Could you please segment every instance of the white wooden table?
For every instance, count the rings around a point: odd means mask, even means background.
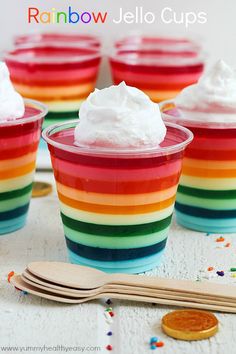
[[[87,353],[91,352],[108,353],[105,348],[108,343],[114,347],[111,353],[125,354],[166,353],[183,354],[236,354],[236,315],[216,313],[220,323],[220,331],[216,336],[208,340],[196,342],[188,342],[173,340],[161,332],[160,323],[162,316],[174,308],[170,307],[123,301],[114,300],[112,305],[115,315],[113,323],[107,324],[104,314],[107,305],[102,301],[79,305],[63,305],[28,295],[24,295],[6,282],[7,275],[10,271],[21,272],[30,261],[45,260],[68,261],[56,194],[54,186],[54,193],[48,197],[33,199],[31,203],[27,226],[21,230],[0,238],[0,353],[4,353],[2,346],[18,346],[18,352],[27,353],[43,352],[48,353],[66,352]],[[166,277],[197,280],[210,273],[205,270],[210,266],[214,266],[216,270],[225,270],[225,276],[203,281],[236,282],[236,278],[231,277],[228,269],[236,265],[236,235],[224,235],[225,243],[215,243],[216,235],[207,236],[203,233],[195,233],[177,226],[173,220],[172,227],[164,259],[160,268],[148,273]],[[165,343],[164,347],[151,351],[148,344],[151,336],[156,336]],[[52,173],[37,173],[36,180],[43,180],[54,183]],[[223,247],[226,242],[231,242],[231,248]],[[113,332],[113,336],[106,336],[109,329]],[[29,346],[41,348],[20,348]]]

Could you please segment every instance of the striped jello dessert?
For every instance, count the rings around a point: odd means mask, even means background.
[[[176,122],[180,123],[191,130],[194,135],[194,139],[190,145],[186,148],[183,163],[183,167],[177,194],[175,207],[176,211],[177,221],[182,225],[188,228],[200,231],[219,233],[236,232],[236,124],[231,122],[225,125],[210,123],[190,122],[180,117],[175,108],[165,110],[164,118],[168,121]]]
[[[28,98],[40,100],[48,106],[49,112],[44,122],[44,127],[54,123],[78,116],[78,110],[81,104],[94,89],[100,61],[100,53],[97,49],[77,46],[74,44],[56,43],[50,43],[46,42],[46,44],[41,43],[29,44],[17,48],[6,55],[6,62],[10,72],[12,82],[16,90],[23,96]]]
[[[196,82],[199,78],[203,71],[204,65],[199,46],[187,39],[177,39],[153,37],[129,37],[115,43],[115,49],[113,55],[110,56],[110,65],[114,84],[118,84],[123,80],[128,85],[136,87],[144,91],[154,102],[158,102],[175,97],[183,88]]]
[[[109,272],[119,272],[138,273],[155,267],[159,262],[167,241],[167,236],[170,225],[181,168],[184,147],[191,139],[191,133],[186,129],[176,125],[168,124],[166,137],[159,147],[148,151],[124,152],[117,150],[104,150],[99,147],[85,148],[74,145],[74,129],[78,122],[74,122],[57,125],[48,128],[42,133],[49,147],[57,188],[65,236],[71,262],[94,267]]]
[[[25,100],[25,111],[24,116],[13,121],[8,121],[0,122],[0,234],[5,234],[16,230],[24,226],[30,201],[35,168],[36,157],[41,131],[42,122],[46,112],[45,106],[35,101]]]
[[[176,211],[177,221],[182,225],[188,228],[200,231],[217,233],[236,232],[236,76],[235,71],[222,61],[219,61],[203,75],[197,84],[188,87],[177,96],[174,102],[164,102],[160,104],[165,120],[177,123],[189,128],[194,134],[194,139],[185,152],[182,174],[176,200]]]
[[[56,40],[52,41],[46,40],[45,42],[25,43],[24,45],[18,46],[12,51],[5,55],[5,60],[8,66],[10,73],[12,82],[16,90],[24,97],[38,100],[45,103],[48,107],[49,111],[44,121],[44,127],[73,118],[77,118],[80,105],[94,89],[97,77],[101,56],[99,47],[85,44],[83,46],[77,43],[64,41],[60,42]],[[40,144],[40,152],[42,156],[49,160],[46,145],[43,141]]]
[[[200,231],[220,233],[231,232],[236,232],[236,125],[229,129],[225,128],[197,127],[189,127],[194,134],[194,141],[190,144],[185,153],[182,174],[175,205],[178,222],[186,227]]]

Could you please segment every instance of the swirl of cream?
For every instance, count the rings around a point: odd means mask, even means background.
[[[182,92],[177,96],[175,100],[177,107],[184,109],[214,112],[222,111],[229,112],[236,112],[236,72],[222,60],[219,60],[214,66],[199,79],[198,83],[189,86],[182,90]]]
[[[166,133],[166,128],[161,116],[158,105],[151,101],[149,97],[141,91],[136,88],[128,86],[123,82],[116,86],[111,86],[101,90],[95,89],[81,106],[79,114],[80,119],[78,125],[75,130],[75,144],[79,146],[90,146],[106,148],[145,148],[157,146],[164,140]]]
[[[23,116],[25,110],[23,98],[21,97],[19,93],[16,92],[10,80],[9,70],[8,69],[5,63],[1,62],[0,63],[0,122],[14,120]]]

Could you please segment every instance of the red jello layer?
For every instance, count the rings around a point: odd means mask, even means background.
[[[37,70],[44,71],[48,71],[52,72],[55,70],[61,70],[78,69],[91,67],[99,65],[100,61],[100,55],[98,50],[89,48],[72,47],[54,46],[47,45],[43,46],[32,46],[32,48],[18,48],[11,52],[6,55],[6,62],[10,70],[11,67],[24,69],[32,72]]]
[[[123,169],[119,167],[109,168],[93,166],[89,165],[76,164],[72,162],[66,161],[63,159],[56,158],[52,155],[52,162],[55,169],[65,174],[83,179],[95,179],[98,181],[114,181],[117,177],[117,170],[119,175],[119,181],[142,181],[153,179],[153,176],[158,176],[159,178],[163,178],[168,177],[174,174],[181,169],[181,160],[179,159],[175,161],[170,161],[161,165],[159,163],[157,166],[153,165],[149,168],[141,168],[136,169],[124,168]]]
[[[107,181],[104,175],[104,181],[96,180],[96,175],[94,180],[86,178],[81,178],[73,176],[64,173],[59,170],[55,170],[55,166],[53,165],[55,179],[58,182],[69,187],[84,191],[91,192],[99,193],[116,194],[126,194],[149,193],[159,191],[175,186],[178,182],[180,174],[180,171],[173,175],[168,177],[160,178],[153,173],[153,180],[135,181],[119,181],[119,169],[117,169],[117,177],[112,181]]]
[[[27,136],[27,135],[36,131],[41,128],[42,120],[37,120],[29,122],[25,121],[22,124],[22,121],[28,118],[30,119],[33,116],[40,114],[40,111],[32,107],[26,107],[24,116],[23,117],[8,123],[9,124],[0,124],[0,149],[3,144],[4,144],[5,138],[10,138],[14,137]],[[4,141],[2,140],[4,137]],[[27,143],[26,140],[25,143]]]
[[[204,67],[203,63],[194,64],[190,65],[185,64],[183,65],[151,65],[133,64],[125,63],[118,61],[114,59],[110,59],[110,61],[112,68],[120,70],[128,70],[133,73],[141,73],[139,72],[148,73],[158,73],[168,75],[176,74],[193,73],[200,73],[202,72]]]
[[[55,85],[59,85],[58,82],[62,81],[73,82],[76,80],[89,80],[87,81],[93,80],[93,78],[97,76],[98,66],[75,70],[69,68],[65,68],[61,70],[55,70],[51,72],[47,72],[35,70],[31,70],[29,66],[24,67],[20,68],[16,68],[13,63],[9,68],[11,75],[12,80],[16,80],[20,83],[27,83],[32,81],[38,83],[38,82],[43,84],[43,82],[46,87],[48,82],[51,83],[52,81]]]
[[[148,168],[154,166],[162,165],[170,161],[174,161],[182,158],[183,152],[174,153],[170,155],[164,156],[145,158],[136,158],[132,159],[120,158],[111,158],[107,157],[105,158],[101,157],[81,155],[59,149],[55,147],[50,144],[49,149],[52,156],[77,164],[87,165],[94,166],[102,166],[108,168],[127,168],[131,169]]]
[[[52,63],[33,63],[29,61],[29,62],[25,63],[21,62],[17,62],[13,60],[6,59],[6,62],[9,68],[9,70],[12,65],[16,68],[23,68],[30,71],[35,70],[48,71],[50,72],[54,70],[62,70],[75,69],[79,69],[86,68],[94,66],[98,66],[100,62],[100,58],[94,58],[96,59],[85,60],[87,61],[74,62],[70,62],[60,63],[56,62]]]
[[[132,72],[133,71],[129,71],[129,67],[126,68],[128,69],[124,71],[116,70],[112,69],[112,75],[116,80],[123,81],[121,80],[128,82],[129,80],[133,80],[133,82],[140,82],[140,84],[144,84],[149,83],[155,85],[168,84],[168,83],[176,85],[180,84],[188,84],[188,85],[198,80],[201,73],[187,73],[183,74],[173,73],[172,75],[157,73],[145,72],[135,73],[135,77]]]
[[[132,49],[130,49],[122,48],[115,53],[119,56],[120,55],[130,55],[134,54],[139,57],[140,60],[148,58],[152,58],[152,59],[156,57],[158,61],[158,59],[164,57],[164,58],[168,57],[175,58],[181,58],[179,59],[186,58],[196,58],[199,54],[195,51],[186,51],[188,50],[182,51],[176,51],[156,49],[140,49],[139,47]]]
[[[19,147],[11,149],[10,146],[8,150],[1,150],[1,147],[0,150],[0,160],[7,160],[13,158],[17,158],[27,154],[35,152],[37,149],[41,130],[37,130],[37,132],[36,134],[37,140],[33,142],[29,141],[27,145],[19,145]]]
[[[236,160],[236,129],[218,129],[202,128],[198,128],[190,127],[194,135],[194,139],[190,145],[187,148],[185,152],[185,156],[189,158],[199,159],[206,160]]]
[[[17,158],[36,151],[38,146],[39,138],[40,140],[42,122],[43,118],[32,121],[27,122],[27,118],[31,118],[41,113],[40,111],[32,107],[27,106],[23,117],[12,122],[0,124],[0,160],[6,160],[14,158]]]

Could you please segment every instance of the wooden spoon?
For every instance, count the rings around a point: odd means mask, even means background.
[[[216,305],[211,305],[199,303],[181,301],[159,298],[143,296],[126,294],[112,293],[100,293],[99,295],[81,298],[76,298],[68,297],[60,295],[54,295],[56,294],[45,290],[41,290],[36,287],[26,283],[23,281],[20,275],[16,275],[11,278],[10,282],[19,289],[40,297],[55,301],[72,304],[78,304],[97,299],[102,298],[111,298],[129,300],[134,301],[138,301],[151,303],[155,303],[163,305],[168,305],[186,307],[217,311],[223,312],[236,313],[236,308],[226,306]]]
[[[173,291],[178,291],[184,293],[204,295],[208,295],[214,297],[222,297],[236,300],[236,287],[232,285],[219,284],[208,282],[197,282],[186,280],[167,279],[163,278],[124,274],[108,274],[93,268],[86,267],[67,263],[57,262],[33,262],[28,265],[27,269],[33,274],[47,281],[60,285],[78,289],[95,289],[110,284],[116,284],[140,287],[147,287],[153,289],[159,289]]]
[[[48,283],[44,282],[45,285],[39,284],[29,279],[22,274],[21,277],[24,282],[37,288],[40,290],[44,290],[56,294],[68,297],[79,298],[83,298],[93,296],[97,296],[104,293],[109,292],[121,294],[136,295],[160,298],[167,299],[190,302],[206,304],[227,306],[236,308],[236,302],[230,302],[227,298],[227,300],[216,299],[212,299],[201,297],[197,295],[186,296],[179,292],[174,292],[162,290],[158,290],[146,288],[133,287],[118,285],[114,286],[110,285],[95,289],[91,290],[82,290],[84,291],[75,290],[72,292],[66,287],[56,287],[52,288],[46,285]]]
[[[199,302],[218,305],[219,304],[236,307],[236,300],[231,300],[227,298],[205,296],[196,294],[191,294],[166,290],[141,287],[129,286],[112,284],[103,286],[95,289],[87,290],[80,290],[54,284],[53,283],[44,281],[37,277],[33,275],[27,270],[22,273],[21,277],[25,282],[40,289],[67,296],[75,297],[96,296],[101,293],[108,292],[114,292],[118,293],[139,295],[146,296],[160,297],[168,299],[182,300],[186,301]]]

